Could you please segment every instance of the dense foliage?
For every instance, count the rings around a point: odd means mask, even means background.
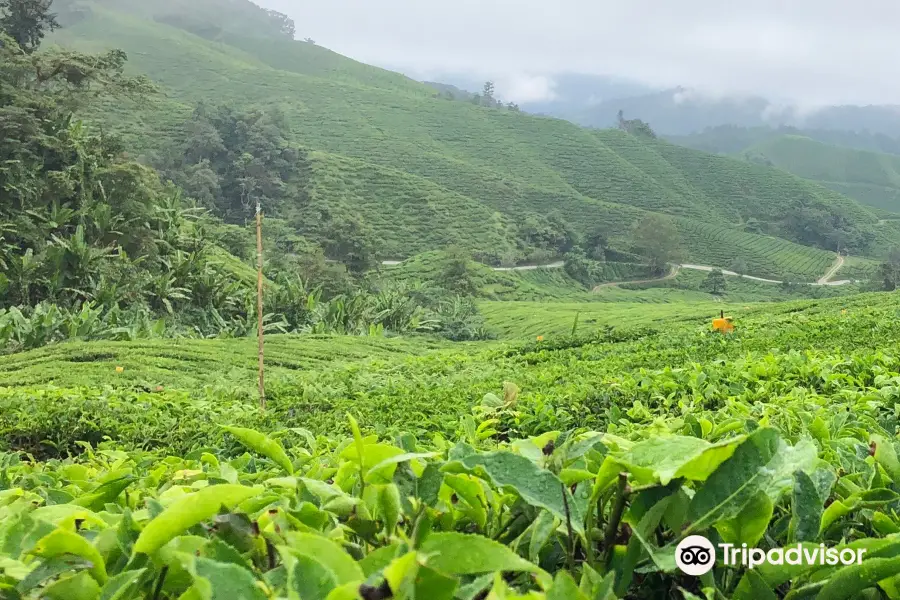
[[[301,153],[283,138],[284,124],[270,113],[199,109],[182,147],[175,179],[191,197],[186,199],[180,187],[163,183],[155,170],[129,160],[126,148],[116,136],[95,133],[77,117],[104,99],[140,102],[155,91],[146,79],[125,76],[126,55],[118,50],[95,56],[64,50],[25,52],[11,37],[3,37],[0,49],[0,153],[7,158],[0,167],[3,198],[0,213],[0,351],[18,351],[66,339],[128,339],[163,336],[244,336],[256,331],[255,273],[238,259],[251,259],[249,231],[223,225],[218,216],[241,223],[258,198],[276,215],[285,210],[280,202],[297,199],[286,188],[301,192],[293,177],[302,168]],[[353,281],[340,267],[327,265],[322,250],[298,237],[296,228],[279,229],[275,220],[266,245],[276,258],[267,265],[266,321],[269,332],[333,332],[359,335],[387,331],[441,332],[455,340],[483,337],[475,307],[451,294],[414,293],[405,286],[370,288]],[[321,234],[325,251],[344,262],[352,272],[372,266],[372,252],[361,248],[355,220],[335,217]],[[43,27],[55,23],[45,14]],[[41,37],[29,32],[35,46]],[[306,208],[296,201],[295,210]]]
[[[16,452],[4,455],[0,582],[12,598],[192,597],[407,598],[781,598],[787,594],[846,599],[860,593],[893,597],[898,470],[893,403],[900,366],[895,357],[872,348],[900,339],[891,296],[785,306],[781,315],[744,319],[733,336],[723,337],[686,324],[663,335],[646,329],[588,338],[553,338],[487,352],[482,365],[443,353],[406,361],[408,383],[427,375],[419,388],[391,389],[391,401],[353,391],[354,403],[333,405],[331,418],[282,397],[266,415],[240,400],[204,402],[169,392],[108,391],[103,399],[8,389],[2,402],[16,412],[2,423],[4,439],[18,447],[39,447],[13,434],[39,425],[75,457],[43,444],[43,463]],[[680,575],[673,560],[676,543],[693,532],[719,542],[774,548],[828,546],[867,550],[861,566],[812,565],[738,570],[721,564],[700,579]],[[369,435],[344,415],[347,407],[383,424],[378,406],[395,406],[389,429]],[[374,374],[398,369],[380,359],[358,374],[358,364],[336,379],[371,386]],[[89,431],[70,410],[82,402],[111,439]],[[436,377],[467,381],[489,363],[495,365],[480,384],[456,391]],[[399,421],[403,411],[425,402],[438,418],[425,429],[414,413]],[[41,398],[34,419],[16,407],[18,397]],[[461,392],[472,399],[466,407],[451,408]],[[95,446],[63,442],[64,431]],[[830,350],[791,351],[825,343]],[[496,384],[505,375],[519,383]],[[415,398],[401,408],[392,402]]]

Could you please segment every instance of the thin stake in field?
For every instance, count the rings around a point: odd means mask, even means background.
[[[265,410],[266,406],[264,374],[264,339],[263,316],[263,259],[262,230],[261,226],[262,222],[261,204],[257,198],[256,205],[257,260],[257,299],[258,333],[258,375],[259,397],[260,408]]]

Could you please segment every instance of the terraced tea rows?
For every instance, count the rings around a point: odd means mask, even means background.
[[[385,71],[350,61],[311,44],[272,40],[259,45],[226,30],[217,44],[167,25],[133,16],[147,13],[128,4],[89,3],[85,18],[57,34],[57,41],[87,48],[111,45],[131,52],[132,67],[158,80],[168,91],[148,107],[108,106],[107,121],[150,154],[166,152],[173,126],[188,116],[192,104],[211,98],[243,105],[279,106],[292,126],[295,139],[314,152],[316,167],[309,183],[309,195],[325,206],[351,206],[376,228],[389,258],[406,258],[422,251],[440,248],[455,240],[499,257],[514,251],[513,226],[530,216],[557,210],[584,234],[599,228],[620,245],[629,241],[631,228],[650,211],[726,229],[755,218],[783,237],[792,237],[781,221],[801,206],[822,206],[853,228],[875,226],[876,216],[840,194],[783,172],[690,150],[659,141],[645,140],[617,131],[590,131],[562,121],[438,99],[430,88]],[[786,247],[766,253],[762,240],[754,243],[736,233],[714,241],[718,245],[707,251],[687,228],[685,243],[693,263],[716,264],[737,252],[761,274],[813,280],[819,271],[811,253],[807,260],[773,254],[789,252]],[[900,232],[879,228],[871,253],[876,257],[900,237]]]
[[[726,339],[709,333],[710,319],[723,305],[670,304],[633,306],[615,304],[535,305],[512,303],[487,304],[485,311],[498,328],[529,335],[533,341],[523,344],[480,343],[456,344],[358,338],[275,338],[271,345],[272,362],[269,383],[270,413],[261,419],[270,425],[278,420],[324,432],[340,424],[347,409],[363,416],[370,426],[386,431],[406,426],[416,431],[453,430],[475,400],[512,380],[521,388],[523,405],[568,421],[594,418],[582,404],[609,392],[597,385],[607,377],[647,369],[681,368],[693,363],[729,359],[779,348],[779,353],[816,348],[867,349],[890,348],[900,337],[894,294],[868,294],[835,299],[733,307],[739,333]],[[4,414],[0,431],[20,432],[39,425],[41,434],[61,445],[72,444],[72,431],[59,423],[79,423],[77,431],[124,431],[143,417],[104,407],[111,401],[137,392],[148,410],[169,414],[164,423],[179,418],[179,431],[190,432],[190,440],[209,430],[210,418],[202,413],[215,403],[215,415],[237,410],[254,427],[255,347],[252,341],[192,340],[170,349],[163,344],[67,344],[0,359]],[[40,422],[38,405],[58,416]],[[577,339],[568,338],[578,313]],[[130,435],[137,441],[143,433],[138,427]],[[82,400],[90,413],[78,410]],[[124,373],[115,372],[124,363]]]
[[[190,390],[208,387],[223,391],[251,392],[257,371],[256,356],[256,341],[251,339],[205,340],[172,340],[162,339],[136,342],[110,342],[70,343],[42,348],[34,351],[0,357],[0,385],[13,387],[43,385],[67,387],[138,387],[152,392],[158,387]],[[401,339],[397,338],[305,335],[301,336],[272,335],[266,337],[266,363],[271,375],[276,377],[322,369],[335,365],[372,359],[389,359],[418,355],[437,348],[445,347],[445,342],[427,338]]]
[[[702,263],[727,268],[738,258],[743,259],[747,266],[747,274],[763,277],[780,278],[790,278],[799,281],[815,281],[824,274],[834,260],[834,254],[826,251],[799,245],[777,238],[741,232],[729,227],[704,224],[695,221],[679,220],[678,226],[684,237],[690,258],[701,254],[708,262]]]

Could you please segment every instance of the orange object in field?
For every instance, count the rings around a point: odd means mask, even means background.
[[[713,331],[717,331],[724,334],[731,333],[734,331],[734,326],[732,321],[732,317],[728,317],[724,316],[724,310],[720,314],[720,318],[713,319],[712,323]]]

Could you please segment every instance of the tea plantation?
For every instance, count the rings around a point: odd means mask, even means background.
[[[422,338],[275,337],[270,342],[269,406],[262,412],[254,403],[254,345],[249,341],[64,344],[0,360],[0,443],[5,449],[0,507],[1,586],[7,597],[162,598],[524,598],[795,597],[850,598],[859,593],[893,595],[900,527],[896,512],[900,469],[894,445],[900,365],[896,295],[871,295],[753,306],[737,316],[735,335],[711,334],[708,311],[695,310],[602,327],[581,324],[575,337],[554,332],[526,341],[451,345]],[[675,544],[693,532],[721,542],[775,548],[798,543],[868,550],[861,565],[739,569],[720,565],[699,579],[679,574],[674,563]]]
[[[245,0],[0,0],[0,449],[0,600],[801,600],[900,600],[900,310],[896,290],[900,283],[899,229],[878,202],[861,203],[828,187],[775,168],[658,141],[647,124],[598,131],[523,113],[513,104],[450,98],[425,85],[296,39],[304,24]],[[721,553],[703,574],[689,575],[679,545],[692,535],[735,548],[819,556],[820,560],[732,566]],[[829,180],[830,161],[823,182],[886,186],[866,165]],[[723,312],[737,328],[727,335],[710,329]],[[258,334],[264,334],[265,382],[260,381]],[[825,550],[862,558],[856,565],[832,560]]]
[[[520,257],[513,230],[529,217],[557,210],[582,235],[599,229],[617,245],[627,245],[633,225],[650,215],[662,215],[676,227],[686,261],[724,267],[740,256],[754,275],[814,282],[833,258],[831,241],[806,239],[805,227],[786,218],[805,208],[823,212],[826,222],[842,223],[841,239],[865,240],[850,252],[879,259],[900,236],[893,228],[878,227],[878,215],[844,195],[783,171],[612,130],[587,130],[565,121],[438,98],[434,89],[388,71],[353,61],[312,43],[253,37],[230,22],[208,30],[197,27],[198,14],[217,21],[236,14],[232,8],[209,12],[210,2],[186,10],[164,2],[149,8],[134,0],[115,3],[101,0],[84,1],[51,41],[87,51],[118,47],[128,53],[130,71],[149,75],[162,92],[143,104],[102,103],[95,118],[120,135],[145,161],[162,164],[183,141],[185,126],[197,104],[223,103],[238,109],[278,111],[289,128],[288,137],[309,152],[303,195],[329,211],[351,210],[369,224],[380,239],[383,258],[402,259],[455,244],[495,258]]]

